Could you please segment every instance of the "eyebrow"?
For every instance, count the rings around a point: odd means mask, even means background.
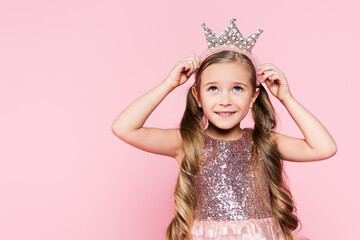
[[[233,83],[238,85],[242,85],[246,87],[247,87],[247,85],[241,82],[233,82]],[[213,82],[208,82],[208,83],[204,85],[204,87],[211,84],[215,84],[219,82],[215,81],[211,81]]]

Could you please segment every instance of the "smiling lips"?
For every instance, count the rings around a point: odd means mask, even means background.
[[[228,117],[234,114],[236,112],[225,111],[227,112],[217,112],[215,113],[222,117]]]

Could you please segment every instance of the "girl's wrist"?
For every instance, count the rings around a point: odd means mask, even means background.
[[[165,80],[161,82],[162,86],[163,84],[167,90],[171,91],[175,89],[177,87],[175,87],[166,80]]]
[[[281,103],[285,105],[287,103],[294,100],[294,98],[290,93],[290,95],[280,100]]]

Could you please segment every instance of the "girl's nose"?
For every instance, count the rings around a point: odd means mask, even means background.
[[[221,95],[220,104],[223,105],[227,105],[231,104],[229,95],[225,93]]]

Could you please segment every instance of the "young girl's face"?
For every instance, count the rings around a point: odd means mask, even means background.
[[[209,128],[217,128],[223,130],[240,129],[240,123],[245,117],[252,106],[258,95],[259,90],[257,87],[254,94],[248,71],[244,66],[238,63],[217,63],[209,66],[202,73],[200,87],[200,99],[197,98],[196,90],[195,87],[192,88],[193,94],[197,101],[199,107],[202,107],[204,114],[209,119]]]

